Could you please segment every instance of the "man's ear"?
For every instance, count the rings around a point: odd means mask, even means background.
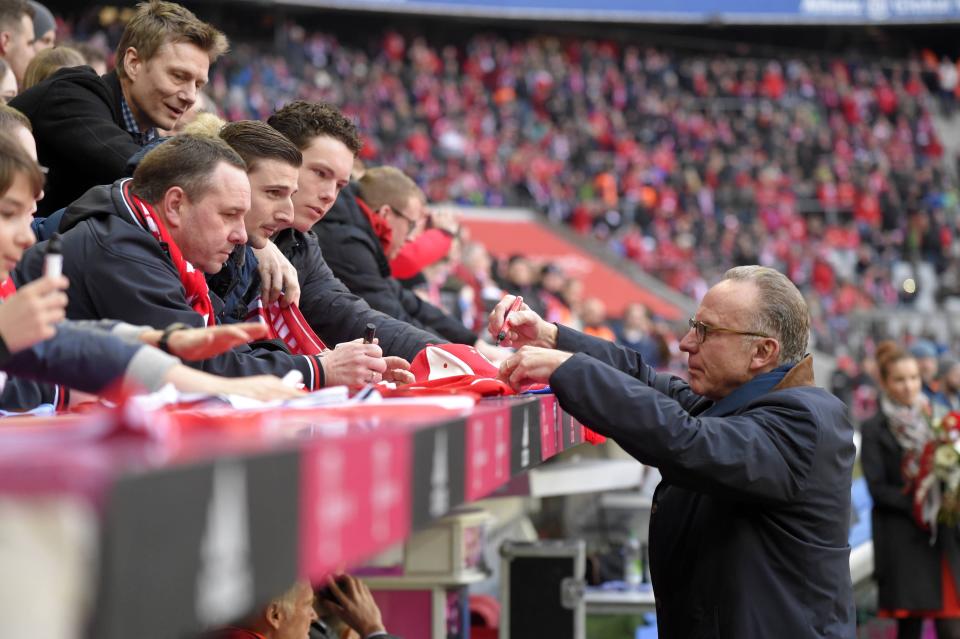
[[[173,186],[167,190],[161,203],[160,206],[162,216],[168,228],[180,228],[184,222],[184,207],[187,202],[187,196],[181,187],[177,186]]]
[[[0,55],[6,55],[9,51],[10,42],[12,37],[10,31],[0,31]]]
[[[267,607],[265,611],[265,620],[269,626],[277,630],[279,629],[283,621],[283,613],[281,604],[277,601],[272,601]]]
[[[386,218],[387,214],[391,209],[390,204],[384,204],[375,211],[375,212],[379,217]]]
[[[124,52],[121,62],[127,77],[132,81],[136,79],[141,70],[143,65],[143,61],[140,57],[135,47],[128,47]]]
[[[778,364],[780,356],[780,345],[777,339],[771,338],[762,338],[754,340],[754,347],[753,356],[750,363],[751,369],[756,370],[761,370]]]

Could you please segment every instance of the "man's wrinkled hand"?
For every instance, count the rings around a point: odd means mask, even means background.
[[[540,383],[547,384],[552,374],[565,362],[571,357],[571,353],[538,347],[524,346],[501,365],[498,377],[516,390],[528,385]]]
[[[524,302],[515,312],[508,312],[516,297],[512,295],[505,295],[503,299],[496,305],[489,315],[488,320],[488,329],[492,337],[496,340],[504,327],[505,337],[500,346],[510,346],[518,348],[529,345],[555,349],[556,343],[557,327],[553,324],[545,321]],[[507,316],[509,324],[505,327],[503,319]]]

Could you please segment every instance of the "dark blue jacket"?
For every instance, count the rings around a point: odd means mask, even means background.
[[[145,345],[129,342],[87,324],[65,321],[58,325],[54,337],[11,355],[0,364],[0,369],[11,376],[6,382],[0,395],[0,409],[7,411],[26,411],[47,403],[57,406],[66,403],[66,398],[61,398],[55,385],[59,384],[89,393],[99,393],[123,377],[135,353]]]
[[[235,249],[221,271],[207,278],[208,286],[223,302],[223,310],[219,318],[222,323],[234,323],[243,322],[247,315],[249,305],[256,299],[259,293],[260,283],[258,272],[258,260],[249,244]]]
[[[654,373],[634,351],[561,327],[558,342],[559,349],[577,353],[554,372],[549,381],[563,408],[585,424],[610,437],[640,462],[658,467],[664,479],[655,492],[650,525],[650,564],[657,604],[659,636],[663,639],[723,638],[728,639],[848,639],[855,636],[855,620],[849,566],[850,493],[854,458],[853,430],[842,402],[813,384],[812,360],[808,357],[792,368],[778,385],[732,409],[702,416],[715,402],[694,393],[681,378]]]

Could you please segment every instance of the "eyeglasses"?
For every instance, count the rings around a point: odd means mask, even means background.
[[[405,220],[408,226],[408,231],[405,239],[410,239],[414,233],[419,222],[410,217],[400,210],[392,206],[389,206],[390,211]]]
[[[718,333],[725,333],[758,337],[769,338],[770,336],[765,334],[754,332],[742,331],[720,327],[711,326],[691,317],[688,321],[689,328],[695,330],[697,338],[698,344],[703,344],[709,332]]]

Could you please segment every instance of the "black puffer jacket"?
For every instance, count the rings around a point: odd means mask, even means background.
[[[372,227],[356,201],[356,192],[352,184],[342,191],[335,204],[314,229],[327,264],[349,290],[367,301],[371,307],[398,319],[424,329],[455,343],[472,344],[478,339],[475,334],[442,310],[426,302],[402,286],[391,274],[388,260]]]

